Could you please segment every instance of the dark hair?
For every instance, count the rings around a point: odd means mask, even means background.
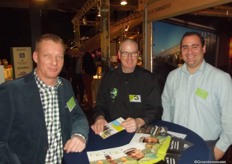
[[[44,34],[37,38],[36,40],[35,47],[36,51],[38,51],[40,47],[39,45],[42,41],[46,40],[50,40],[55,42],[56,43],[61,43],[65,51],[65,47],[63,39],[57,35],[50,33],[46,33],[48,34]]]
[[[192,36],[193,35],[198,36],[201,42],[202,48],[205,44],[205,41],[201,34],[197,32],[185,32],[183,36],[182,37],[181,41],[180,42],[180,48],[182,45],[183,39],[188,36]]]

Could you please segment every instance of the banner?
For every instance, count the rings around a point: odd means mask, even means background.
[[[148,11],[148,21],[155,21],[172,17],[200,10],[218,5],[219,5],[231,2],[231,0],[187,0],[174,0],[176,1],[170,0],[150,0],[147,7]]]
[[[0,65],[0,84],[4,82],[5,81],[4,74],[4,66],[2,65]]]
[[[33,68],[32,68],[33,66],[31,50],[31,47],[12,47],[12,52],[13,66],[14,78],[17,78],[25,75],[31,72]]]

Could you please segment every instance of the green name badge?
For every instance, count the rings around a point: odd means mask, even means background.
[[[141,102],[141,96],[139,95],[129,95],[129,101],[132,102]]]
[[[76,103],[74,99],[74,97],[71,97],[67,103],[67,106],[70,112],[71,112],[76,105]]]
[[[198,88],[197,89],[195,93],[196,95],[204,99],[206,99],[208,95],[208,92],[202,89]]]

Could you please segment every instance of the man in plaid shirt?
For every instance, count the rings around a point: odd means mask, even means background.
[[[33,54],[33,59],[37,66],[31,73],[23,77],[4,83],[0,85],[0,142],[0,164],[7,164],[61,164],[64,151],[67,153],[72,152],[80,152],[85,148],[89,130],[88,120],[79,105],[74,95],[71,84],[66,80],[58,76],[63,66],[64,60],[64,51],[65,49],[63,41],[60,37],[53,34],[45,34],[37,39],[34,53]]]

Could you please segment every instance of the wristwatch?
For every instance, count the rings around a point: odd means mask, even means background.
[[[76,133],[71,136],[74,137],[75,136],[80,138],[85,142],[86,142],[86,138],[81,134],[80,133]]]

